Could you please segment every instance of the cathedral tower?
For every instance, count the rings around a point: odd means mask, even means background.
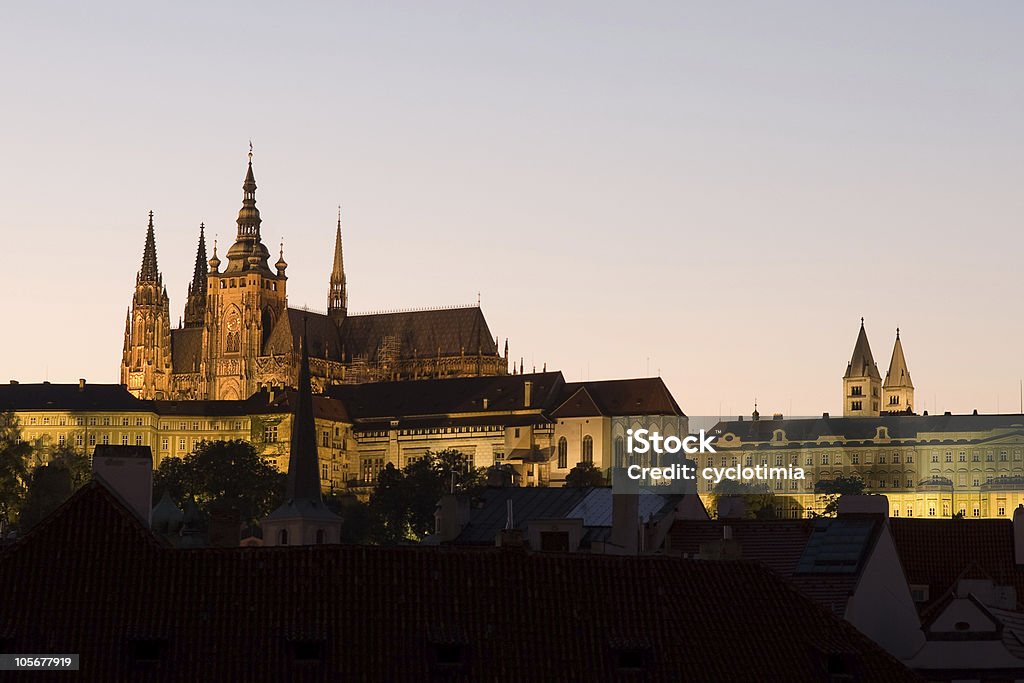
[[[344,269],[341,227],[341,210],[339,205],[333,266],[330,281],[329,291],[328,314],[336,324],[340,324],[347,314],[347,287]]]
[[[271,271],[268,261],[270,254],[261,239],[261,220],[255,197],[256,188],[250,147],[248,168],[243,184],[243,202],[237,218],[236,240],[227,253],[227,264],[223,273],[219,269],[221,261],[214,254],[207,277],[207,303],[205,312],[203,345],[208,398],[220,400],[245,399],[258,389],[256,362],[274,325],[286,312],[286,279],[284,257],[276,264],[277,272]]]
[[[844,417],[869,416],[876,416],[880,415],[881,389],[881,378],[870,349],[862,318],[859,332],[851,360],[843,379],[844,397]]]
[[[171,372],[171,340],[168,296],[158,269],[155,242],[153,215],[150,211],[142,263],[136,279],[136,287],[126,323],[121,371],[121,383],[126,385],[132,394],[142,399],[161,399],[169,397]]]
[[[893,414],[913,412],[914,390],[901,343],[899,328],[897,328],[895,341],[892,356],[883,387],[883,403],[885,412]]]
[[[206,271],[207,263],[204,229],[204,225],[200,224],[200,233],[193,276],[188,288],[187,302],[184,313],[184,326],[188,328],[197,327],[202,327],[204,323],[207,292],[207,275]]]

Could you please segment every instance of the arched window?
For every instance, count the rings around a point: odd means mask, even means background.
[[[622,468],[624,465],[624,441],[622,436],[617,436],[614,442],[614,468]]]
[[[325,533],[323,529],[318,529],[316,532],[316,544],[325,544]]]
[[[557,450],[558,456],[558,468],[563,469],[567,468],[567,455],[568,447],[566,437],[561,437],[558,442]]]
[[[287,529],[281,529],[279,533],[279,545],[288,545],[288,533]]]
[[[593,463],[593,440],[591,436],[588,435],[583,438],[582,455],[582,461],[584,462]]]

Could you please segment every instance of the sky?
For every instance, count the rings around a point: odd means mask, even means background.
[[[6,3],[0,11],[0,224],[5,280],[0,299],[0,381],[117,382],[125,315],[141,259],[148,210],[155,211],[157,253],[175,319],[182,313],[201,220],[224,251],[233,239],[248,145],[252,139],[263,237],[273,253],[284,239],[290,305],[325,310],[337,209],[342,204],[350,312],[482,302],[491,330],[530,368],[561,369],[569,380],[661,375],[687,414],[748,415],[756,397],[761,413],[812,414],[842,411],[842,382],[862,316],[883,377],[899,326],[920,409],[1017,413],[1024,367],[1024,305],[1020,303],[1024,164],[1024,4],[929,2],[801,2],[245,3]]]

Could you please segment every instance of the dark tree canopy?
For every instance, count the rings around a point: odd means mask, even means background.
[[[865,488],[865,482],[860,477],[839,475],[831,479],[822,479],[815,483],[815,493],[824,497],[826,504],[821,512],[823,516],[833,516],[838,512],[839,498],[844,495],[862,495]]]
[[[438,502],[445,494],[477,491],[485,484],[484,470],[471,467],[465,455],[455,450],[448,449],[436,453],[428,452],[421,458],[408,464],[401,471],[390,464],[380,473],[376,488],[370,499],[370,510],[375,522],[374,540],[381,543],[394,543],[421,538],[434,531],[434,513]]]
[[[591,462],[580,462],[572,468],[566,477],[565,486],[570,487],[582,488],[604,486],[606,483],[606,479],[602,471]]]
[[[236,509],[245,520],[256,520],[266,515],[282,502],[285,490],[286,476],[258,454],[247,440],[201,442],[194,452],[182,458],[165,458],[154,474],[154,500],[159,500],[165,491],[180,504],[189,498],[194,498],[201,511],[208,515],[212,508]]]
[[[16,415],[9,413],[0,413],[0,532],[15,521],[24,502],[29,476],[29,461],[32,454],[32,446],[23,441],[19,421]]]

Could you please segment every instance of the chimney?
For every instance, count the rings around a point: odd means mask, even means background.
[[[506,522],[505,529],[515,529],[514,518],[513,501],[511,497],[506,501]]]
[[[851,515],[862,515],[869,514],[878,515],[887,521],[889,514],[889,502],[887,496],[881,495],[844,495],[838,499],[838,516]]]
[[[1024,564],[1024,504],[1019,504],[1014,511],[1013,518],[1014,549],[1015,563],[1019,566]]]
[[[134,446],[100,445],[95,448],[92,460],[93,478],[100,481],[131,510],[136,514],[148,529],[151,524],[153,463],[151,451],[148,446]]]
[[[533,382],[528,380],[524,382],[524,407],[531,407]]]
[[[611,552],[619,554],[637,554],[639,547],[639,537],[642,530],[639,509],[639,481],[626,477],[622,477],[614,482],[612,490],[612,528],[608,545],[613,547]]]
[[[11,379],[10,382],[11,385],[18,385],[18,381],[13,379]]]
[[[743,519],[746,515],[746,507],[744,499],[739,496],[726,495],[718,497],[717,504],[717,515],[718,519]]]
[[[435,534],[441,542],[448,542],[457,538],[469,521],[470,511],[470,502],[468,496],[445,495],[439,502],[435,512]]]
[[[80,377],[79,382],[79,391],[82,392],[85,390],[86,384],[86,379]]]

